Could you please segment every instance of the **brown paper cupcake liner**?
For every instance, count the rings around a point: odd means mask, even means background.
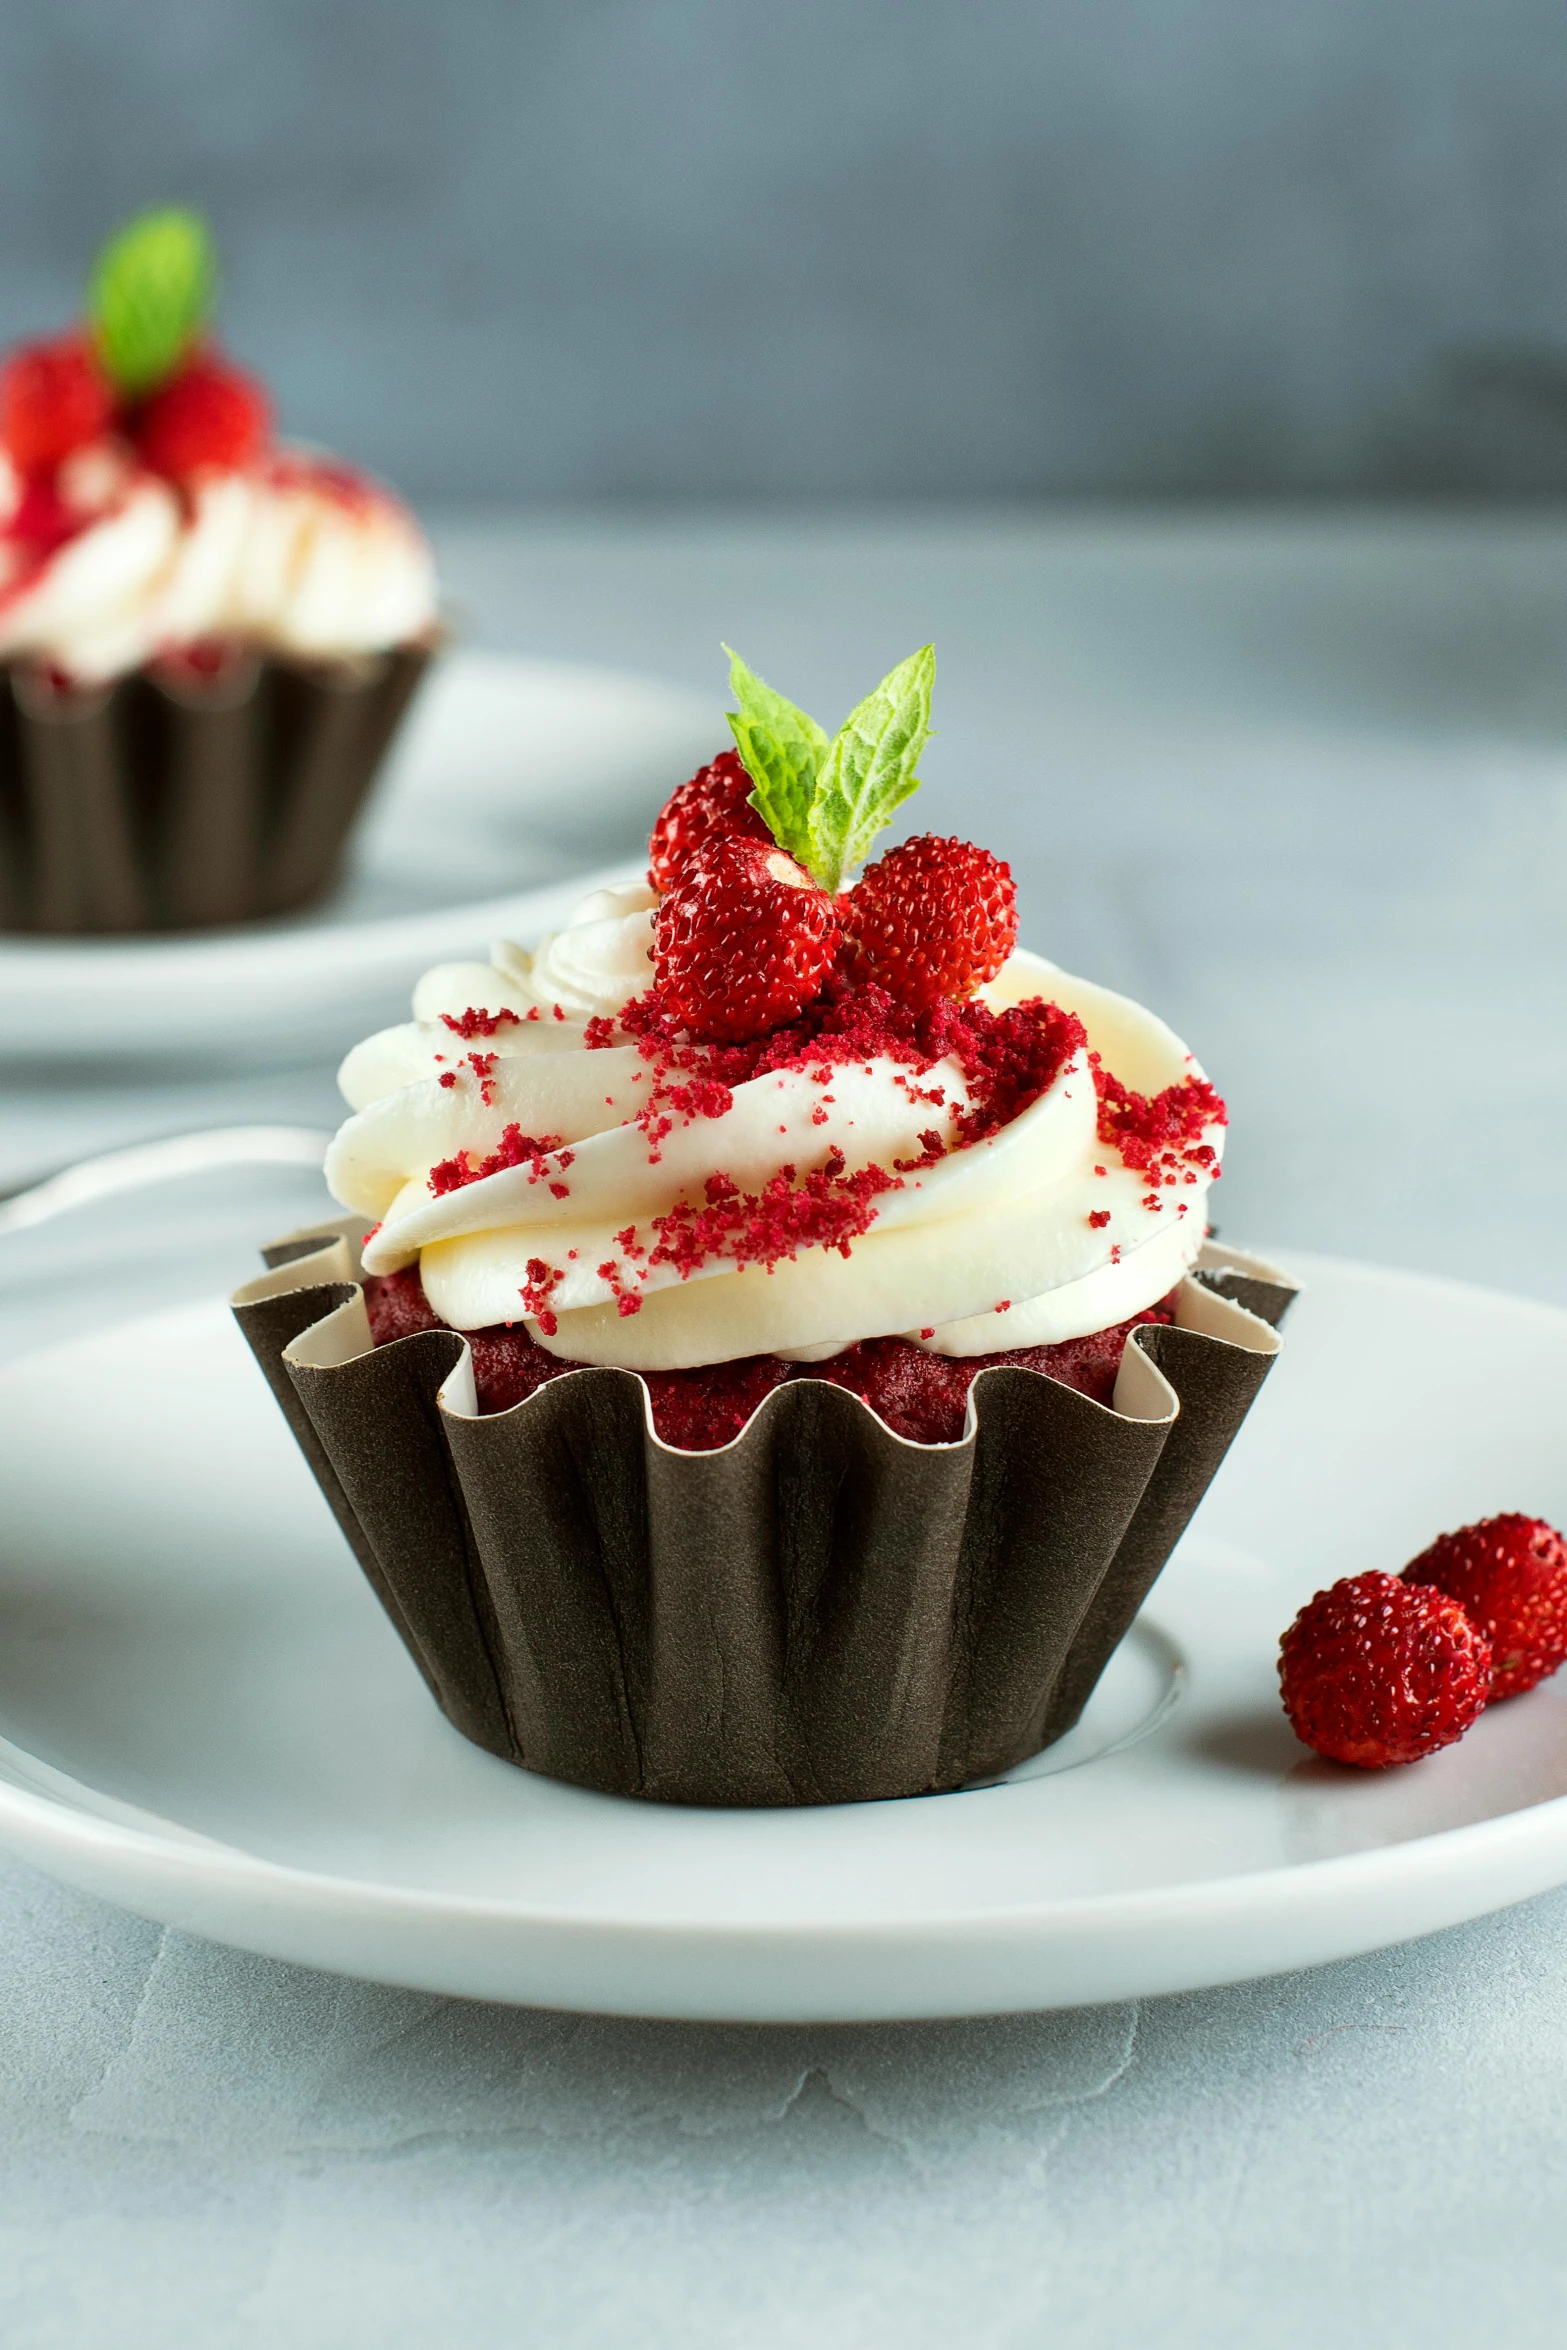
[[[1194,1511],[1270,1366],[1293,1289],[1268,1266],[1209,1244],[1199,1274],[1181,1285],[1176,1326],[1140,1325],[1130,1337],[1110,1409],[1037,1372],[1001,1366],[978,1374],[963,1442],[926,1447],[893,1435],[861,1399],[825,1381],[792,1380],[769,1394],[740,1436],[719,1452],[679,1453],[657,1439],[645,1383],[631,1371],[596,1367],[557,1377],[507,1412],[478,1416],[467,1341],[430,1330],[375,1349],[359,1283],[363,1220],[347,1217],[264,1250],[271,1271],[236,1292],[232,1308],[360,1563],[444,1712],[466,1737],[520,1766],[604,1792],[709,1806],[775,1806],[908,1797],[993,1778],[1070,1730]]]
[[[158,668],[146,668],[93,691],[62,692],[32,664],[0,663],[0,929],[46,934],[104,934],[193,929],[286,913],[321,897],[335,880],[349,832],[435,648],[422,640],[379,655],[306,664],[237,651],[212,680],[190,685]]]

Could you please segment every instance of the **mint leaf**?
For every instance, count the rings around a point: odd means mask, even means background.
[[[918,786],[917,763],[931,731],[929,720],[935,669],[934,647],[928,645],[899,664],[847,718],[827,750],[811,811],[809,868],[821,887],[836,894],[847,871],[862,863],[872,838]]]
[[[730,683],[740,709],[727,715],[737,748],[754,787],[749,797],[784,851],[807,863],[811,846],[810,815],[828,737],[812,718],[765,683],[726,645],[731,664]]]
[[[88,314],[100,360],[122,392],[137,396],[149,392],[175,370],[199,332],[212,306],[216,283],[215,258],[205,223],[196,213],[180,208],[164,208],[141,214],[110,238],[95,261],[90,280]]]

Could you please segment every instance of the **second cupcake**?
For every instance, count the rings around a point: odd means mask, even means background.
[[[329,457],[275,442],[268,396],[209,339],[216,271],[205,229],[192,214],[169,211],[144,215],[108,243],[93,272],[86,322],[68,335],[15,349],[0,371],[0,928],[60,934],[191,928],[285,912],[318,898],[335,879],[348,833],[437,640],[433,562],[413,517],[387,490]]]

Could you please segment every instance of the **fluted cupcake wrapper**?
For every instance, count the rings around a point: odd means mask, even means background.
[[[556,1378],[507,1412],[479,1416],[466,1340],[430,1330],[375,1349],[358,1280],[360,1219],[346,1219],[263,1251],[273,1270],[235,1294],[234,1312],[363,1568],[445,1713],[468,1738],[521,1766],[605,1792],[721,1807],[860,1801],[946,1790],[998,1775],[1069,1730],[1187,1523],[1270,1367],[1292,1288],[1261,1263],[1208,1247],[1206,1269],[1182,1285],[1177,1326],[1139,1325],[1129,1340],[1111,1409],[1037,1372],[1002,1366],[978,1374],[963,1442],[929,1447],[894,1436],[859,1398],[822,1380],[796,1379],[770,1393],[739,1437],[716,1453],[680,1453],[655,1436],[646,1384],[633,1372],[595,1367]]]
[[[335,879],[348,834],[434,649],[424,641],[363,658],[303,663],[238,652],[213,680],[188,687],[156,669],[144,669],[95,690],[61,693],[27,663],[0,663],[0,929],[47,934],[106,934],[201,928],[287,912],[319,898]]]

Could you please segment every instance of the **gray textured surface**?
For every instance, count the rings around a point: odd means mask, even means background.
[[[1058,2016],[864,2029],[719,2029],[544,2016],[353,1984],[230,1953],[113,1913],[0,1863],[0,2324],[9,2350],[190,2344],[204,2350],[395,2350],[519,2340],[551,2350],[862,2350],[1201,2343],[1211,2350],[1319,2350],[1325,2342],[1553,2344],[1561,2338],[1567,1894],[1391,1954],[1257,1986]]]
[[[275,379],[287,423],[380,466],[420,495],[540,496],[1426,487],[1567,485],[1567,21],[1555,0],[861,0],[332,0],[61,0],[25,7],[0,9],[0,331],[61,321],[93,242],[120,211],[174,192],[211,208],[228,258],[232,340]]]
[[[519,2014],[330,1980],[164,1933],[0,1866],[0,2331],[8,2349],[386,2350],[522,2339],[545,2350],[854,2350],[1201,2344],[1209,2350],[1557,2342],[1567,2273],[1567,1893],[1378,1957],[1267,1984],[1062,2017],[846,2031],[708,2030]],[[1529,517],[1030,521],[970,515],[948,523],[469,525],[444,534],[449,576],[492,641],[621,661],[710,685],[720,633],[827,718],[927,631],[940,645],[939,725],[917,820],[990,840],[1018,864],[1028,936],[1065,961],[1147,997],[1189,1035],[1229,1092],[1237,1117],[1221,1215],[1232,1234],[1390,1258],[1566,1301],[1563,881],[1567,881],[1567,524]],[[110,1118],[334,1114],[327,1071],[274,1071],[136,1097],[10,1080],[7,1115],[69,1148]],[[98,1215],[76,1243],[62,1224],[0,1267],[7,1342],[43,1334],[72,1270],[113,1313],[138,1302],[118,1223]],[[246,1268],[261,1198],[206,1186],[189,1281],[214,1290]]]

